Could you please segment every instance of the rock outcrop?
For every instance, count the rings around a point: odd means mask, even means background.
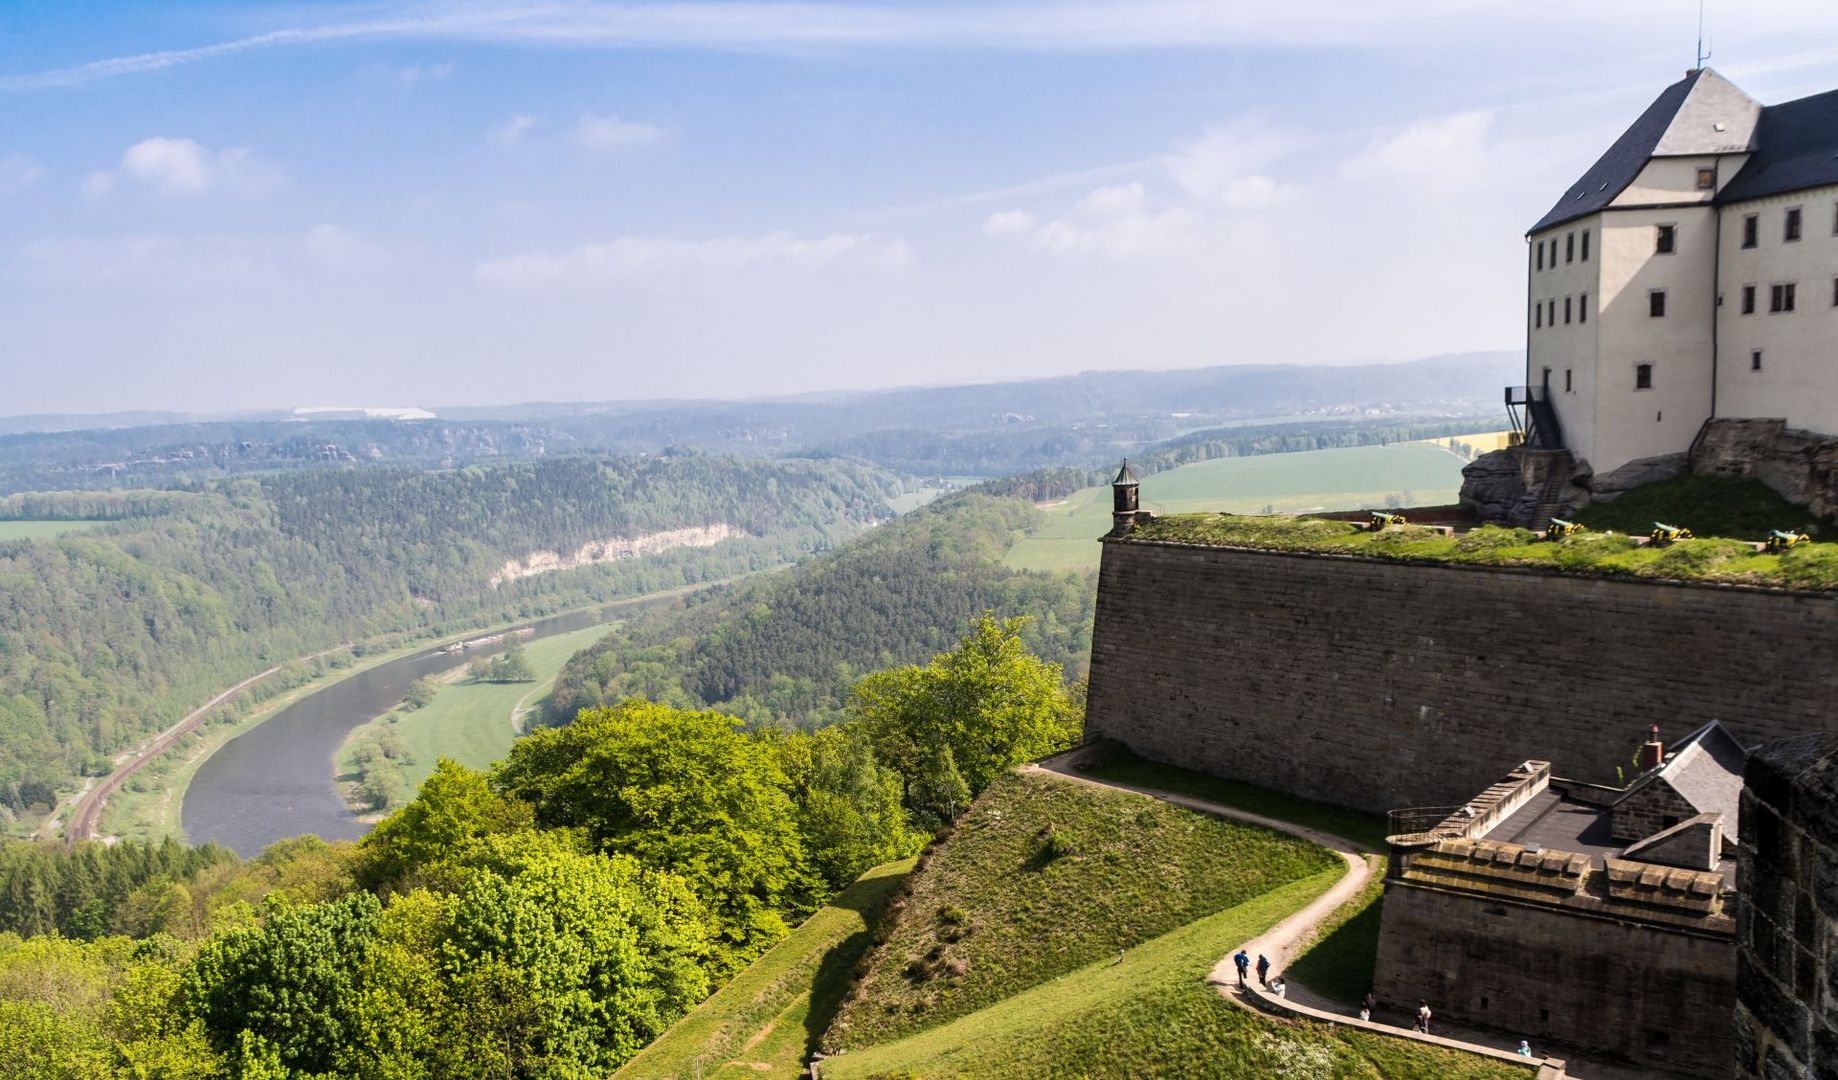
[[[1813,516],[1826,519],[1838,515],[1838,437],[1787,427],[1782,419],[1716,419],[1707,423],[1691,453],[1691,469],[1698,474],[1758,480],[1792,502],[1807,507]]]

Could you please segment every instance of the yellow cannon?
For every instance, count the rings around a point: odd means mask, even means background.
[[[1368,531],[1376,532],[1392,526],[1402,526],[1409,523],[1403,515],[1376,511],[1371,511],[1367,527]]]
[[[1554,541],[1586,530],[1580,523],[1552,517],[1546,531],[1546,538]]]
[[[1766,541],[1766,551],[1773,553],[1779,553],[1791,547],[1812,542],[1810,536],[1805,533],[1792,531],[1772,530]]]
[[[1659,545],[1667,544],[1680,540],[1690,539],[1694,536],[1689,528],[1674,526],[1661,522],[1655,521],[1651,532],[1649,536],[1652,543]]]

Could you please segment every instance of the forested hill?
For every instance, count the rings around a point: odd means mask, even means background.
[[[345,470],[292,473],[203,484],[182,492],[18,496],[0,500],[0,519],[104,518],[104,525],[57,539],[0,541],[0,819],[45,806],[51,791],[80,771],[104,771],[109,757],[180,717],[221,689],[272,665],[331,646],[508,621],[613,597],[735,576],[830,547],[889,515],[899,482],[872,467],[842,462],[740,460],[692,456],[596,461],[584,459],[451,471]],[[676,546],[637,558],[491,584],[506,562],[548,550],[564,555],[587,544],[685,529],[730,537],[710,546]]]
[[[566,722],[579,710],[637,695],[681,706],[715,706],[758,723],[782,721],[813,728],[837,717],[854,680],[864,672],[923,660],[948,648],[983,611],[1033,617],[1022,635],[1033,652],[1074,674],[1089,645],[1096,579],[1089,575],[1025,572],[1005,568],[1000,558],[1037,512],[1026,498],[971,489],[907,515],[827,554],[807,559],[793,570],[695,596],[684,610],[651,612],[569,661],[548,703],[551,722]]]

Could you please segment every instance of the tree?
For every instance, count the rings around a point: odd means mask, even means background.
[[[405,693],[401,707],[406,711],[413,711],[426,706],[432,701],[439,688],[438,682],[431,676],[424,676],[413,681]]]
[[[872,740],[876,756],[906,777],[908,806],[933,816],[955,805],[953,774],[973,797],[1014,764],[1070,747],[1078,736],[1078,713],[1063,684],[1060,670],[1030,654],[1020,638],[1025,619],[1015,618],[1002,623],[986,612],[955,651],[936,656],[928,665],[897,668],[868,676],[856,684],[849,708]]]
[[[912,829],[902,803],[901,776],[877,762],[867,736],[850,724],[783,739],[780,753],[798,805],[798,822],[813,869],[833,890],[843,888],[868,868],[916,853],[924,844],[924,835]]]
[[[581,829],[601,851],[631,855],[645,866],[679,874],[719,917],[729,963],[739,964],[785,933],[784,914],[805,909],[810,892],[805,853],[785,775],[771,748],[739,732],[732,718],[713,712],[683,712],[637,699],[610,708],[585,711],[568,727],[541,730],[517,741],[491,777],[497,791],[530,804],[540,826]]]
[[[400,883],[423,870],[457,858],[477,842],[490,835],[514,832],[534,823],[529,804],[504,797],[490,787],[485,776],[443,756],[411,802],[378,824],[360,843],[365,858],[359,870],[359,879],[372,888],[387,888]]]

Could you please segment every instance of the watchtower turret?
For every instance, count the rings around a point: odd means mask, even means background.
[[[1112,483],[1113,493],[1113,537],[1126,534],[1137,519],[1139,507],[1139,483],[1125,460]]]

